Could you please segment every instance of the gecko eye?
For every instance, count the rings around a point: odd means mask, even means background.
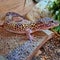
[[[37,3],[41,0],[32,0],[36,3]]]
[[[50,21],[48,22],[54,23],[54,21]]]

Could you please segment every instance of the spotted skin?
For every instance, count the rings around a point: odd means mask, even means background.
[[[32,38],[31,33],[38,31],[43,30],[49,29],[59,25],[59,23],[50,18],[47,17],[39,19],[38,20],[34,22],[27,20],[22,16],[17,13],[13,12],[8,12],[5,17],[5,21],[3,25],[4,25],[4,29],[5,29],[10,32],[21,34],[26,34],[29,39],[29,40],[33,40],[33,36]]]

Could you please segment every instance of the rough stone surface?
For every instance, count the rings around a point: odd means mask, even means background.
[[[40,31],[41,32],[36,32],[32,34],[34,36],[34,40],[36,41],[32,41],[32,42],[27,39],[25,35],[21,36],[23,35],[21,35],[10,33],[8,32],[3,29],[1,30],[0,31],[0,54],[6,56],[7,59],[10,60],[26,60],[27,57],[31,55],[32,55],[32,54],[37,47],[38,46],[42,44],[43,42],[43,40],[44,42],[47,37],[48,36],[44,33]],[[24,39],[23,40],[23,38],[24,38]],[[1,43],[2,43],[2,44],[1,45]]]
[[[60,60],[60,37],[56,36],[53,37],[53,38],[48,41],[47,40],[47,44],[46,42],[40,50],[43,52],[39,55],[40,56],[35,57],[34,56],[32,60]]]
[[[36,46],[40,46],[38,45],[42,43],[43,39],[39,39],[42,40],[41,43],[39,40],[35,41],[31,41],[33,42],[29,41],[25,42],[24,44],[16,48],[10,52],[9,53],[7,56],[7,59],[10,60],[23,60],[27,59],[28,56],[33,53],[33,51],[38,47]]]

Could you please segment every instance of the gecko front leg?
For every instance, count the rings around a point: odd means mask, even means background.
[[[25,29],[27,37],[32,43],[32,40],[34,40],[33,36],[31,35],[32,31],[31,29],[27,28]]]

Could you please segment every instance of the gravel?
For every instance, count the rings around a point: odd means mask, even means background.
[[[51,39],[40,49],[42,52],[39,56],[35,57],[34,56],[32,60],[60,60],[60,37],[55,36]]]

